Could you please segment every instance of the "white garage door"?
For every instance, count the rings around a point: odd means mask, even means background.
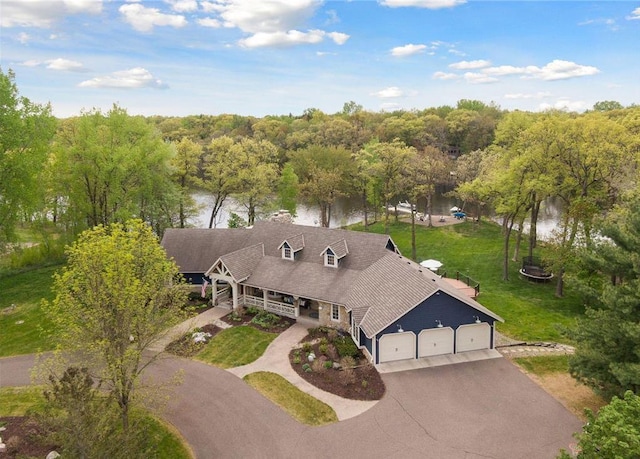
[[[415,358],[415,341],[416,335],[412,332],[404,332],[402,333],[393,333],[383,335],[379,340],[379,363],[398,360],[411,359]]]
[[[462,325],[456,329],[456,353],[490,348],[491,338],[491,326],[487,323]]]
[[[418,337],[418,357],[427,357],[445,354],[452,354],[454,351],[454,330],[450,327],[427,329],[421,331]]]

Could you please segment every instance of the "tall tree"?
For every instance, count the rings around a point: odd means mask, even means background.
[[[4,243],[14,240],[15,226],[21,215],[30,215],[40,208],[44,200],[41,176],[46,166],[48,147],[55,130],[55,120],[51,114],[51,106],[34,104],[28,98],[19,95],[14,73],[10,70],[5,74],[0,68],[0,249]]]
[[[350,184],[349,178],[353,175],[351,171],[354,165],[351,159],[351,153],[343,147],[325,147],[316,145],[290,153],[291,162],[300,181],[300,191],[303,198],[308,202],[320,206],[320,222],[322,227],[329,227],[331,220],[331,211],[336,199],[348,193],[348,188]]]
[[[98,226],[84,232],[68,250],[68,265],[54,277],[55,300],[44,304],[45,313],[59,326],[58,349],[89,369],[93,377],[106,387],[119,407],[123,428],[127,430],[130,412],[142,373],[160,354],[145,353],[182,317],[181,308],[186,299],[186,286],[178,280],[178,267],[167,256],[149,226],[140,220],[131,220],[124,224],[114,223],[107,227]]]
[[[299,180],[291,163],[287,162],[283,168],[280,177],[277,187],[278,189],[278,200],[279,208],[289,211],[292,216],[296,216],[297,200],[299,189]]]
[[[231,193],[235,192],[237,188],[237,171],[235,158],[236,150],[236,144],[232,138],[227,136],[223,136],[215,139],[209,145],[205,154],[204,163],[204,178],[202,182],[202,187],[213,194],[213,200],[208,228],[213,228],[217,223],[217,218],[224,203]]]
[[[90,227],[125,221],[133,217],[140,217],[152,224],[160,231],[172,223],[177,194],[170,177],[170,163],[173,151],[170,145],[164,142],[157,131],[144,118],[131,116],[122,108],[115,106],[106,115],[97,110],[85,113],[80,117],[66,120],[57,131],[55,151],[59,193],[66,197],[68,218],[81,219],[85,227]]]
[[[577,435],[579,451],[575,457],[563,450],[558,459],[590,459],[613,458],[633,458],[640,457],[640,397],[627,390],[622,398],[614,397],[609,404],[601,408],[597,415],[587,409],[587,422],[583,428],[583,432]]]
[[[580,276],[582,291],[585,292],[587,307],[584,318],[579,319],[575,327],[569,331],[569,335],[576,343],[576,352],[569,360],[570,370],[573,376],[607,397],[621,395],[628,389],[640,395],[640,354],[638,350],[638,338],[640,334],[640,258],[640,198],[637,194],[604,219],[600,233],[603,237],[597,239],[591,247],[584,246],[578,259],[582,268]]]
[[[264,140],[258,141],[254,139],[245,138],[236,143],[233,148],[236,174],[236,180],[234,197],[247,209],[248,218],[247,219],[248,225],[253,225],[256,217],[256,212],[258,208],[266,209],[268,203],[273,202],[277,184],[278,174],[278,150],[271,142]]]
[[[409,160],[415,153],[415,149],[408,146],[398,139],[391,142],[372,142],[364,147],[370,151],[374,159],[374,172],[376,179],[379,183],[383,201],[385,205],[385,233],[388,234],[389,228],[389,217],[390,213],[389,209],[393,200],[399,197],[402,192],[407,190],[403,187],[407,184],[403,179],[403,174],[406,169],[406,165]]]
[[[173,167],[172,175],[179,188],[179,212],[178,210],[179,227],[184,228],[189,217],[195,215],[195,204],[191,195],[192,188],[199,183],[198,178],[198,172],[203,150],[202,146],[185,137],[180,140],[175,146],[176,153],[173,157],[171,163]]]

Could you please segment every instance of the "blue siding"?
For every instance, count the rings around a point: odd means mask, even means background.
[[[441,291],[428,298],[419,305],[395,321],[386,328],[376,335],[376,352],[379,348],[378,339],[384,334],[397,332],[399,324],[404,331],[413,331],[417,337],[422,329],[435,328],[439,325],[437,321],[441,322],[443,327],[450,327],[455,330],[461,325],[475,323],[476,315],[481,322],[489,323],[493,328],[495,320],[494,318],[475,309]],[[491,340],[491,346],[493,349],[493,334]],[[417,348],[415,357],[417,359]],[[379,355],[378,351],[375,356]]]
[[[204,273],[182,273],[187,283],[195,285],[202,285],[204,282]]]
[[[366,337],[365,333],[360,329],[359,334],[360,332],[360,345],[365,347],[368,351],[371,356],[373,356],[373,347],[372,345],[373,339]]]

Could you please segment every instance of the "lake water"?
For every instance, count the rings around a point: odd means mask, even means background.
[[[332,208],[330,227],[337,228],[361,222],[364,218],[363,213],[360,209],[360,198],[339,198]],[[543,202],[537,226],[538,236],[542,240],[549,236],[558,223],[561,213],[561,206],[553,198]],[[188,222],[192,225],[199,228],[207,228],[210,219],[212,197],[210,193],[201,191],[191,194],[200,207],[200,211],[197,216]],[[246,219],[248,211],[234,199],[228,197],[219,213],[215,226],[219,228],[226,228],[228,219],[231,213],[235,213]],[[311,226],[319,226],[320,214],[318,207],[298,204],[297,209],[297,215],[294,219],[294,223]],[[434,218],[441,215],[450,215],[450,208],[463,205],[453,198],[445,196],[441,193],[436,193],[433,198],[432,206]],[[418,211],[424,212],[426,205],[426,200],[419,200],[417,207]],[[525,230],[529,225],[525,224]],[[369,218],[373,218],[371,213]]]

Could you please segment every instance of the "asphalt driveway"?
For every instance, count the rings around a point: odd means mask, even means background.
[[[218,458],[327,458],[331,457],[374,458],[506,458],[554,458],[561,448],[568,448],[573,441],[572,433],[581,429],[581,422],[506,359],[493,359],[382,375],[387,387],[387,395],[365,414],[329,426],[311,427],[301,425],[234,375],[226,371],[193,361],[171,358],[159,362],[151,368],[151,377],[159,379],[167,378],[182,368],[184,382],[174,388],[165,417],[181,431],[199,459]],[[18,375],[27,368],[29,359],[25,358],[0,359],[0,385],[26,380]]]
[[[382,375],[387,387],[387,394],[378,404],[360,416],[332,425],[320,427],[303,426],[228,372],[183,360],[184,382],[177,390],[168,417],[183,433],[199,458],[239,457],[248,458],[340,457],[399,458],[537,458],[555,458],[561,447],[567,449],[573,441],[572,434],[581,429],[582,423],[506,359],[488,360]],[[175,366],[176,361],[165,361],[154,370],[164,374]]]

